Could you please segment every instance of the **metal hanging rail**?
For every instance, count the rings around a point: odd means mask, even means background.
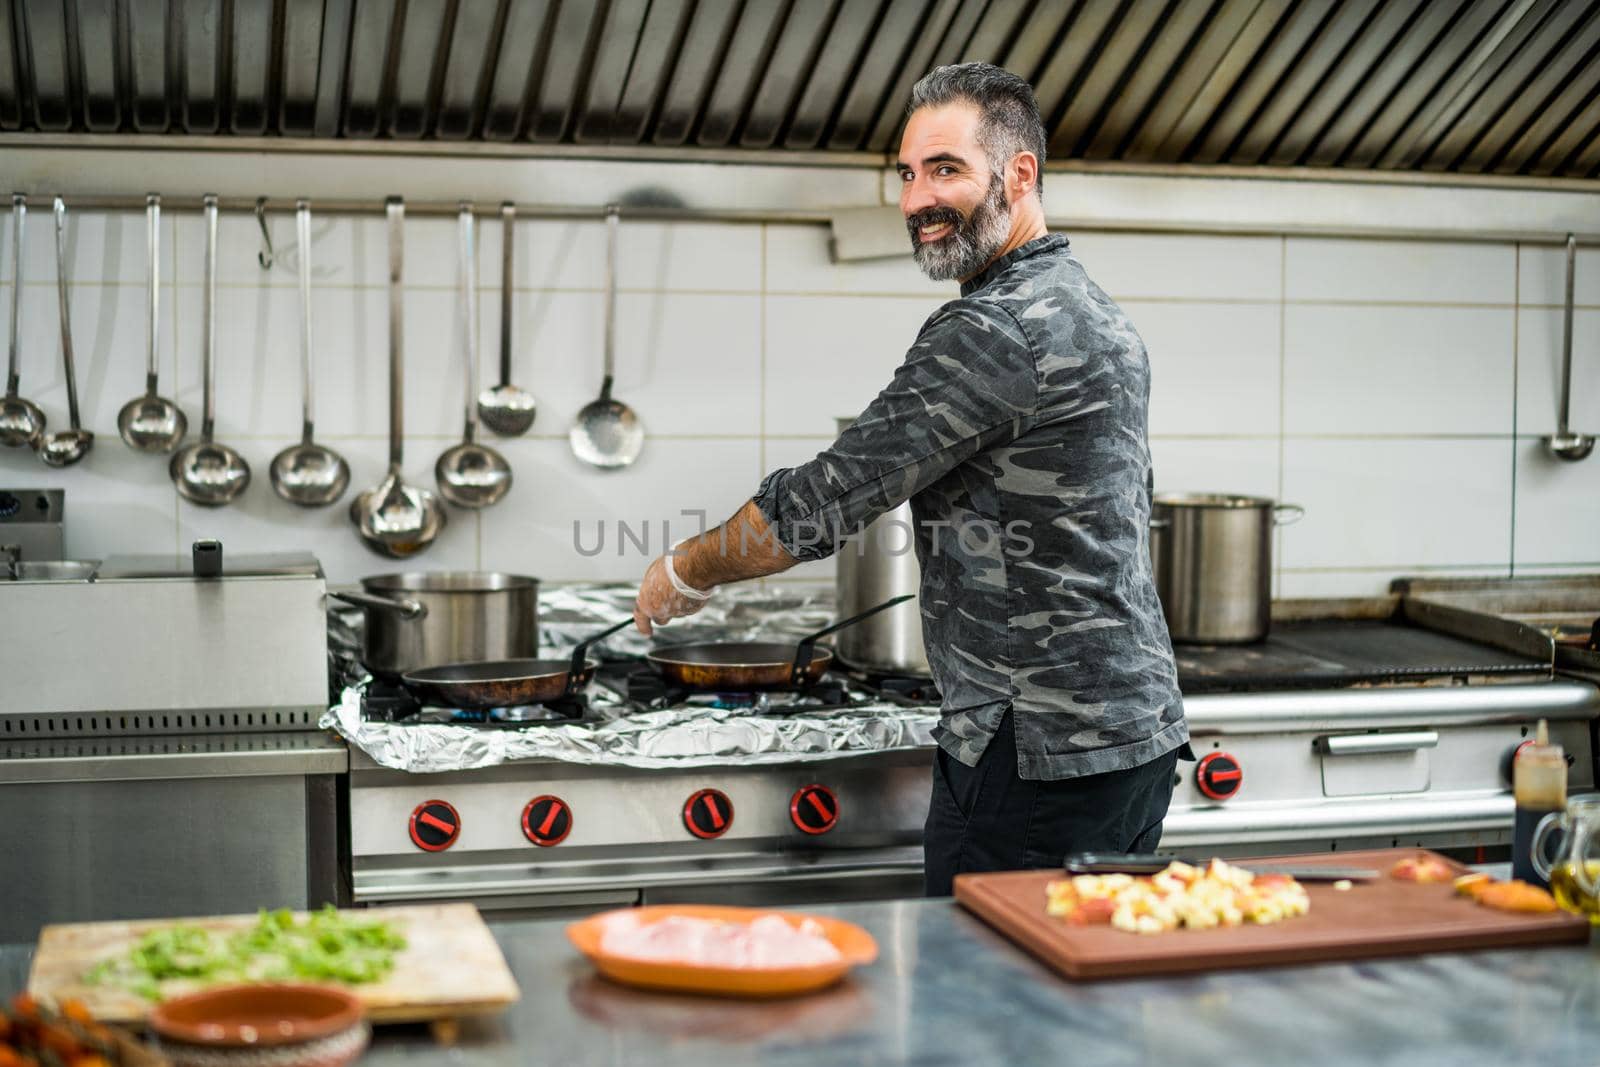
[[[828,224],[835,213],[826,210],[718,209],[650,205],[621,206],[620,213],[635,221],[806,224]],[[505,200],[405,200],[406,216],[455,217],[466,202],[477,215],[496,216]],[[605,221],[608,208],[576,205],[528,205],[517,203],[515,209],[519,219]],[[297,197],[220,197],[217,202],[221,211],[293,216]],[[78,211],[143,211],[145,196],[118,195],[65,196],[68,206]],[[378,198],[372,200],[318,199],[314,202],[319,215],[384,216],[386,200]],[[203,197],[162,195],[164,211],[202,211]],[[54,198],[50,194],[23,197],[28,206],[50,208]]]

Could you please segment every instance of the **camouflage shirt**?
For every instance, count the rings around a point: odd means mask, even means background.
[[[926,321],[893,379],[833,445],[805,464],[768,475],[754,499],[779,540],[801,561],[826,557],[845,537],[909,498],[922,570],[920,604],[928,659],[943,699],[937,740],[954,758],[974,766],[1011,706],[1023,778],[1059,779],[1136,767],[1177,748],[1188,739],[1170,640],[1153,582],[1148,549],[1150,459],[1147,441],[1148,361],[1144,344],[1118,305],[1089,279],[1062,236],[1049,234],[996,260]]]

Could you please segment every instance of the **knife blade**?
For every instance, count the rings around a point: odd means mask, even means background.
[[[1153,854],[1081,853],[1067,856],[1064,861],[1064,870],[1070,874],[1105,874],[1110,873],[1153,874],[1163,870],[1172,862],[1182,862],[1202,869],[1210,863],[1209,858],[1178,855]],[[1370,881],[1379,877],[1379,872],[1373,869],[1345,866],[1223,860],[1228,863],[1257,875],[1272,874],[1290,876],[1302,881]]]

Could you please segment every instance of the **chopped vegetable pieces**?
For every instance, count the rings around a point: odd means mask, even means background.
[[[177,924],[150,931],[126,954],[97,964],[85,977],[85,983],[118,985],[151,1000],[163,999],[165,982],[181,983],[186,987],[228,981],[274,981],[307,980],[361,984],[379,981],[393,969],[395,953],[406,946],[406,940],[387,922],[358,919],[329,905],[298,923],[288,909],[261,912],[254,927],[229,935],[216,934],[200,926]]]
[[[1159,933],[1183,927],[1200,929],[1248,923],[1265,924],[1308,913],[1310,900],[1301,884],[1286,875],[1256,875],[1215,858],[1204,869],[1176,861],[1148,879],[1123,874],[1083,875],[1047,883],[1047,914],[1063,917],[1071,925],[1107,923],[1118,929],[1138,933]]]

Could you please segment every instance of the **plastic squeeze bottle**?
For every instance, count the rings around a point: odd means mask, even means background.
[[[1513,761],[1513,786],[1515,802],[1512,861],[1512,876],[1547,889],[1549,883],[1539,876],[1532,863],[1531,846],[1535,828],[1545,815],[1564,810],[1566,801],[1567,763],[1563,747],[1549,741],[1547,721],[1542,719],[1538,721],[1535,740],[1520,746]]]

